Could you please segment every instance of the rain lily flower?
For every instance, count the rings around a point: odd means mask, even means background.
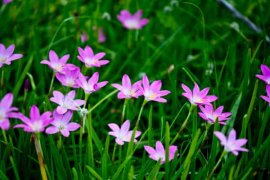
[[[10,62],[21,58],[24,56],[21,54],[13,54],[15,47],[15,45],[11,45],[6,49],[4,45],[2,44],[0,44],[0,69],[4,64],[9,65],[12,63]]]
[[[61,92],[57,91],[53,91],[53,97],[50,98],[51,101],[57,103],[59,105],[56,110],[58,112],[56,113],[62,114],[66,113],[69,110],[78,110],[78,106],[79,107],[85,104],[85,101],[80,99],[76,100],[74,99],[75,97],[75,90],[71,90],[67,95],[63,95]]]
[[[225,147],[225,151],[230,152],[237,156],[238,155],[238,151],[241,151],[248,152],[248,149],[242,147],[243,145],[247,143],[247,139],[236,139],[236,131],[233,129],[232,129],[229,134],[229,135],[228,139],[223,133],[218,131],[214,131],[214,135],[220,140],[221,144]]]
[[[270,85],[270,70],[268,66],[263,64],[261,66],[262,75],[257,74],[256,77],[260,79],[266,83],[266,84]]]
[[[165,163],[166,154],[165,151],[163,144],[159,141],[156,142],[156,147],[154,148],[145,145],[144,148],[149,154],[149,157],[154,160],[157,161],[161,160],[162,165],[164,163]],[[169,161],[171,161],[175,156],[175,154],[177,150],[177,146],[173,145],[171,146],[169,146]]]
[[[56,78],[60,81],[63,86],[65,86],[75,88],[79,88],[79,84],[78,86],[77,81],[78,80],[80,73],[81,75],[80,70],[80,68],[74,65],[66,65],[63,70],[62,73],[58,73],[56,74]]]
[[[86,94],[90,94],[96,91],[105,86],[108,82],[108,81],[99,82],[98,84],[99,77],[99,73],[97,72],[96,72],[88,79],[89,78],[81,74],[79,77],[78,81],[77,82],[79,86],[83,89]]]
[[[200,117],[212,124],[213,124],[217,121],[220,124],[225,125],[227,120],[231,119],[228,116],[232,115],[230,114],[232,113],[228,112],[222,113],[222,112],[224,108],[223,106],[218,107],[215,111],[212,105],[205,105],[204,107],[199,105],[201,112],[199,112]]]
[[[139,85],[141,82],[140,80],[132,85],[130,80],[129,76],[125,74],[122,78],[122,85],[118,84],[113,84],[111,85],[120,91],[118,94],[118,98],[121,99],[138,98],[141,94],[140,90],[139,89]]]
[[[78,48],[79,54],[77,57],[78,59],[84,63],[85,63],[86,67],[99,67],[107,64],[110,62],[107,60],[101,60],[105,55],[104,51],[95,55],[93,52],[92,48],[90,46],[86,46],[85,49],[80,48],[80,47]]]
[[[3,4],[7,4],[12,2],[12,0],[3,0]]]
[[[84,31],[81,35],[81,42],[83,43],[87,41],[88,39],[88,34],[85,32]]]
[[[70,133],[70,131],[76,131],[81,126],[78,123],[70,122],[72,117],[72,112],[70,111],[63,115],[57,113],[57,111],[54,111],[53,114],[53,120],[50,124],[53,126],[48,127],[45,132],[48,134],[54,134],[60,132],[63,136],[68,137]]]
[[[130,12],[126,10],[122,10],[118,16],[117,17],[118,19],[122,24],[125,28],[130,29],[140,29],[147,24],[148,24],[149,20],[145,18],[142,19],[142,10],[137,11],[134,15],[130,14]]]
[[[125,143],[123,142],[129,142],[131,141],[132,133],[133,131],[128,129],[130,129],[130,122],[131,121],[127,120],[121,125],[120,129],[119,126],[117,124],[113,123],[108,124],[112,131],[108,132],[110,133],[108,134],[117,138],[115,140],[117,144],[122,145]],[[140,131],[136,131],[135,136],[134,142],[137,142],[136,138],[140,136],[141,132]]]
[[[16,112],[13,111],[17,111],[17,108],[15,107],[11,107],[13,100],[13,94],[11,93],[7,93],[2,99],[0,102],[0,128],[4,130],[8,130],[10,126],[9,118],[16,118]]]
[[[212,102],[218,99],[217,98],[217,97],[213,95],[207,95],[209,91],[209,88],[205,88],[201,91],[200,92],[199,86],[195,83],[194,83],[195,85],[193,91],[192,91],[184,84],[181,85],[185,92],[181,94],[184,96],[189,100],[191,104],[196,105],[211,105],[211,101]]]
[[[270,85],[268,85],[267,84],[266,89],[267,96],[260,96],[261,98],[265,100],[265,101],[269,103],[269,107],[270,105]]]
[[[160,90],[162,85],[162,84],[161,80],[154,81],[151,85],[146,75],[144,75],[142,80],[142,84],[139,85],[140,90],[142,94],[145,98],[146,101],[155,101],[163,103],[165,103],[168,101],[165,99],[161,97],[164,96],[170,93],[170,91],[166,90]]]
[[[106,37],[102,28],[98,28],[98,42],[101,43],[105,42],[106,41]]]
[[[19,124],[14,126],[14,128],[23,128],[25,132],[35,132],[33,133],[43,132],[46,126],[47,127],[49,125],[52,120],[51,116],[51,112],[48,111],[42,114],[41,115],[37,106],[33,105],[30,110],[30,119],[22,114],[20,113],[18,113],[16,118],[19,118],[25,124]]]

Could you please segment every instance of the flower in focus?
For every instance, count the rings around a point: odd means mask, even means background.
[[[98,84],[99,77],[99,73],[97,72],[96,72],[92,75],[93,76],[89,78],[81,74],[79,77],[78,81],[77,82],[79,86],[83,89],[85,93],[90,94],[96,91],[105,86],[108,82],[108,81],[99,82]]]
[[[54,111],[53,114],[53,120],[50,124],[53,126],[48,127],[45,132],[48,134],[54,134],[60,132],[63,136],[68,137],[70,133],[70,131],[76,131],[81,126],[78,123],[70,122],[72,117],[72,113],[73,112],[69,111],[63,115],[57,113],[57,111]]]
[[[84,31],[81,35],[81,42],[83,43],[87,41],[88,39],[88,34],[85,32]]]
[[[196,105],[203,105],[201,104],[207,105],[211,105],[211,101],[212,102],[218,99],[217,98],[217,97],[213,95],[207,95],[209,91],[209,88],[205,88],[201,91],[200,92],[199,86],[195,83],[194,83],[195,85],[193,91],[192,91],[184,84],[181,85],[185,92],[181,94],[184,96],[189,100],[191,104]]]
[[[126,10],[122,10],[118,16],[117,17],[118,19],[122,24],[125,28],[130,29],[140,29],[147,24],[148,24],[149,20],[145,18],[142,19],[142,10],[137,11],[134,15],[130,14],[130,12]]]
[[[263,64],[261,66],[262,75],[257,74],[256,77],[260,79],[266,83],[266,84],[270,85],[270,70],[268,66]]]
[[[51,112],[48,111],[44,113],[41,116],[37,106],[33,105],[30,110],[30,119],[22,114],[20,113],[17,114],[16,118],[20,119],[25,124],[19,124],[14,126],[14,128],[23,128],[25,132],[35,132],[33,133],[43,132],[46,126],[47,127],[49,125],[52,120],[51,116]]]
[[[268,85],[267,84],[266,89],[267,96],[260,96],[261,98],[265,100],[265,101],[269,103],[269,107],[270,105],[270,85]]]
[[[66,65],[63,70],[62,73],[56,73],[56,78],[60,81],[63,86],[71,87],[76,88],[80,87],[79,86],[77,83],[77,78],[78,80],[80,73],[81,75],[80,70],[80,68],[74,65]]]
[[[157,147],[153,148],[149,146],[145,145],[144,148],[148,153],[150,158],[156,161],[162,160],[161,161],[162,165],[165,161],[166,154],[165,151],[163,144],[159,141],[156,142],[156,146]],[[177,146],[173,145],[172,145],[170,146],[169,147],[169,161],[171,161],[175,156],[175,154],[177,150]]]
[[[80,48],[80,47],[78,48],[79,54],[77,57],[78,59],[84,63],[85,63],[86,67],[99,67],[107,64],[110,62],[107,60],[101,60],[105,55],[104,51],[95,55],[93,52],[92,48],[90,46],[86,46],[85,49]]]
[[[118,84],[113,84],[111,85],[120,91],[118,94],[118,98],[121,99],[138,98],[141,94],[140,90],[139,89],[139,85],[141,82],[140,80],[132,85],[130,80],[129,76],[125,74],[122,78],[122,85]]]
[[[41,64],[47,64],[50,68],[54,70],[54,72],[63,73],[64,67],[65,67],[68,60],[70,56],[71,55],[67,54],[60,58],[58,56],[55,52],[56,51],[50,50],[49,55],[49,60],[43,60],[42,59]]]
[[[15,45],[11,45],[6,49],[4,45],[2,44],[0,44],[0,69],[4,64],[9,65],[12,63],[10,62],[21,58],[24,56],[21,54],[13,54],[15,47]]]
[[[222,113],[222,112],[224,108],[223,106],[218,107],[215,111],[212,105],[205,105],[204,107],[199,105],[201,112],[199,112],[200,117],[212,124],[213,124],[217,121],[220,124],[225,125],[227,120],[231,119],[228,116],[232,115],[230,114],[232,113],[228,112]]]
[[[229,134],[229,135],[228,139],[223,133],[218,131],[214,131],[214,135],[220,140],[221,144],[225,147],[225,151],[230,152],[231,152],[235,155],[238,155],[238,151],[241,151],[248,152],[248,149],[241,147],[247,143],[247,139],[236,139],[236,131],[233,129],[232,129]]]
[[[56,113],[62,114],[66,113],[69,110],[78,110],[78,107],[84,105],[85,103],[85,101],[80,99],[76,100],[74,99],[75,97],[75,90],[71,90],[67,95],[63,95],[61,92],[57,91],[53,91],[53,97],[50,98],[51,101],[57,103],[59,105],[56,110],[58,112]]]
[[[170,93],[170,91],[166,90],[160,90],[162,85],[162,84],[161,80],[154,81],[151,85],[146,75],[144,75],[142,81],[141,85],[140,83],[139,86],[140,90],[142,94],[145,98],[146,101],[155,101],[163,103],[165,103],[168,101],[165,99],[161,97],[164,96]]]
[[[11,93],[7,93],[2,99],[0,102],[0,128],[4,130],[5,130],[9,129],[10,125],[9,118],[12,118],[17,116],[14,116],[16,113],[17,109],[16,107],[11,107],[13,100],[13,94]]]
[[[132,135],[133,131],[128,129],[130,129],[130,122],[131,121],[127,120],[121,125],[120,129],[119,126],[117,124],[113,123],[108,124],[112,131],[108,132],[110,133],[108,134],[117,138],[115,140],[117,144],[122,145],[125,143],[123,142],[130,142],[131,140]],[[136,138],[140,136],[141,132],[140,131],[136,131],[135,135],[134,142],[137,142]]]

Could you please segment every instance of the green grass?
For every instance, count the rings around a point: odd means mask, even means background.
[[[14,104],[20,111],[28,116],[30,107],[35,104],[42,112],[51,111],[57,106],[50,102],[48,94],[53,72],[45,65],[40,64],[40,60],[47,59],[49,50],[53,49],[61,56],[68,53],[72,56],[68,62],[83,67],[82,63],[77,59],[77,48],[90,45],[95,53],[104,51],[110,63],[104,67],[89,69],[86,74],[90,76],[95,71],[100,72],[100,79],[109,81],[109,83],[120,83],[123,74],[128,74],[133,82],[140,79],[142,73],[146,73],[151,81],[162,79],[162,89],[170,90],[171,94],[166,97],[167,103],[148,102],[143,108],[138,128],[142,133],[136,144],[115,145],[114,137],[108,135],[109,130],[108,123],[121,124],[123,107],[125,103],[125,119],[131,120],[131,129],[135,127],[143,101],[143,97],[125,102],[118,99],[114,88],[110,84],[89,96],[88,107],[91,112],[87,117],[85,134],[80,145],[80,131],[72,132],[69,138],[62,137],[62,148],[58,148],[59,135],[41,134],[41,145],[43,150],[47,176],[51,179],[194,179],[207,179],[213,170],[212,179],[264,179],[270,176],[270,136],[268,132],[270,111],[268,104],[259,95],[266,95],[264,83],[256,78],[255,74],[261,74],[260,64],[270,65],[269,46],[262,35],[255,34],[245,24],[234,17],[224,8],[214,1],[207,0],[203,1],[196,0],[178,1],[178,5],[173,5],[168,1],[153,0],[149,1],[140,0],[134,1],[125,0],[117,1],[110,0],[80,1],[29,0],[25,1],[14,0],[14,2],[0,7],[0,42],[6,46],[16,44],[15,52],[25,55],[21,60],[15,61],[9,66],[5,65],[0,70],[3,85],[0,89],[0,98],[10,91],[14,94]],[[232,113],[231,119],[226,126],[213,125],[206,131],[206,123],[196,114],[199,110],[195,109],[189,118],[186,126],[174,143],[178,148],[178,156],[172,161],[161,164],[149,158],[143,147],[145,145],[154,146],[156,141],[161,140],[167,149],[181,127],[189,112],[190,105],[182,95],[181,82],[192,88],[194,80],[201,88],[210,87],[210,93],[218,96],[215,106],[224,105],[225,110]],[[8,146],[5,142],[4,135],[0,134],[0,179],[40,179],[41,175],[33,138],[21,129],[10,128],[6,133]],[[269,33],[270,12],[268,8],[270,4],[267,0],[239,0],[230,2],[242,13],[262,28],[265,34]],[[213,172],[224,148],[213,134],[214,129],[228,133],[233,128],[237,130],[237,137],[248,138],[248,143],[244,146],[250,150],[236,157],[231,153],[227,153]],[[116,17],[122,9],[128,9],[133,13],[139,9],[143,9],[143,16],[151,20],[141,31],[129,31],[121,26]],[[107,39],[105,43],[98,43],[93,26],[102,27]],[[63,88],[56,78],[52,88],[66,93],[69,89]],[[80,42],[80,34],[85,31],[89,34],[89,40],[85,43]],[[28,91],[24,91],[24,81],[29,78],[31,86]],[[240,31],[236,31],[229,26],[234,22],[238,23]],[[80,116],[75,112],[72,121],[80,123]],[[84,99],[83,90],[76,90],[78,98]],[[110,14],[111,20],[102,19],[102,15],[106,12]],[[12,125],[18,124],[20,120],[10,119]],[[171,11],[164,11],[165,7],[170,7]]]

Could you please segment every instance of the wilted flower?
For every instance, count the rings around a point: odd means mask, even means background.
[[[204,107],[199,105],[201,112],[199,112],[200,117],[212,124],[213,124],[217,121],[220,124],[225,125],[227,120],[231,119],[228,116],[232,115],[230,114],[232,113],[228,112],[222,113],[222,112],[224,108],[223,106],[218,107],[215,111],[212,105],[205,105]]]
[[[268,85],[267,84],[266,89],[267,96],[260,96],[261,98],[265,100],[265,101],[269,103],[269,107],[270,105],[270,85]]]
[[[156,142],[156,147],[154,148],[145,145],[144,148],[148,153],[150,158],[156,161],[162,160],[161,161],[161,163],[164,163],[166,159],[166,154],[163,144],[159,141]],[[171,146],[169,146],[169,159],[167,160],[171,161],[175,156],[175,154],[177,150],[177,146],[173,145]]]
[[[58,112],[56,113],[62,114],[66,113],[69,110],[78,110],[78,107],[84,105],[85,103],[85,101],[80,99],[76,100],[74,99],[75,97],[75,90],[71,90],[67,95],[63,95],[61,92],[57,91],[53,91],[53,94],[54,96],[50,98],[51,101],[57,103],[59,105],[56,110]]]
[[[77,81],[79,77],[80,73],[81,75],[80,68],[74,65],[69,65],[71,66],[66,65],[64,68],[62,73],[56,73],[56,78],[60,81],[63,86],[71,87],[76,88],[80,87],[79,86],[77,83]]]
[[[236,131],[233,129],[232,129],[229,134],[229,135],[228,139],[222,132],[214,131],[215,136],[220,140],[221,144],[225,147],[225,151],[230,152],[231,152],[235,155],[238,155],[238,151],[243,151],[248,152],[248,149],[241,147],[247,143],[247,139],[236,139]]]
[[[53,114],[53,120],[50,124],[53,126],[48,127],[45,132],[48,134],[54,134],[60,132],[63,136],[68,137],[70,133],[70,131],[76,131],[81,126],[78,123],[70,122],[72,117],[72,112],[70,111],[63,115],[57,113],[57,111],[54,111]]]
[[[4,45],[2,44],[0,44],[0,69],[4,64],[9,65],[12,63],[10,62],[21,58],[24,56],[21,54],[13,54],[15,47],[15,45],[11,45],[6,49]]]
[[[256,77],[262,80],[267,84],[270,85],[270,70],[268,66],[263,64],[261,66],[262,75],[257,74]]]
[[[195,83],[194,83],[195,85],[193,91],[192,91],[184,84],[181,85],[185,92],[181,94],[184,96],[189,100],[191,104],[196,105],[202,105],[202,104],[206,105],[210,105],[213,101],[217,100],[217,97],[213,95],[207,95],[209,91],[209,88],[205,88],[201,91],[200,92],[199,86]]]
[[[23,128],[25,132],[35,132],[33,133],[43,132],[46,126],[47,127],[49,125],[52,120],[51,116],[51,112],[48,111],[44,113],[41,116],[37,106],[33,105],[30,110],[30,119],[22,114],[20,113],[17,114],[16,118],[19,118],[25,124],[19,124],[14,126],[14,128]]]
[[[140,83],[139,86],[140,90],[142,94],[145,98],[146,101],[155,101],[163,103],[165,103],[168,101],[165,99],[161,97],[167,95],[171,92],[167,90],[160,90],[162,85],[162,84],[161,80],[154,81],[151,85],[146,75],[144,75],[142,81],[141,85]]]
[[[16,116],[14,111],[17,111],[17,108],[15,107],[11,107],[13,100],[13,94],[11,93],[7,93],[2,99],[0,102],[0,128],[4,130],[5,130],[9,129],[10,125],[9,118],[17,117]]]
[[[130,121],[128,120],[126,120],[119,129],[119,126],[117,124],[113,123],[108,124],[108,126],[114,131],[110,131],[109,134],[110,135],[111,135],[117,138],[115,140],[117,144],[122,145],[125,143],[123,142],[130,142],[131,140],[132,135],[133,131],[128,129],[130,129]],[[140,131],[136,131],[135,136],[134,142],[137,142],[136,138],[140,136],[141,132]]]
[[[149,22],[149,20],[145,18],[142,19],[142,10],[137,11],[134,15],[130,14],[130,12],[126,10],[123,10],[119,13],[121,14],[117,16],[118,19],[122,24],[125,28],[130,29],[140,29],[144,26]]]
[[[90,46],[86,46],[85,49],[80,48],[80,47],[78,48],[79,54],[77,57],[78,59],[84,63],[85,63],[86,67],[100,67],[100,66],[108,64],[110,62],[107,60],[101,60],[105,55],[104,51],[95,55],[93,52],[92,48]]]
[[[125,74],[122,78],[122,85],[118,84],[112,84],[113,87],[117,88],[120,92],[118,94],[118,98],[121,99],[138,98],[141,94],[140,90],[139,89],[139,85],[141,82],[140,80],[132,85],[130,80],[129,76]]]

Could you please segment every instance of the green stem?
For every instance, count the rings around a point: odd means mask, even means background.
[[[209,174],[207,179],[211,179],[211,177],[216,169],[219,165],[221,162],[223,158],[226,154],[227,152],[224,150],[220,157],[218,161],[212,170],[210,174]]]
[[[123,123],[125,116],[125,112],[128,101],[128,99],[125,99],[125,101],[123,107],[121,118],[121,123]]]
[[[84,114],[83,113],[82,120],[82,131],[83,135],[85,131],[85,124],[86,116],[88,115]],[[85,94],[85,100],[84,98],[85,102],[85,105],[84,103],[83,109],[85,109],[87,102],[88,99],[90,94],[86,93]]]
[[[2,67],[1,80],[0,87],[2,90],[4,83],[4,69]]]
[[[117,144],[118,143],[114,143],[114,145],[112,157],[112,163],[114,164],[115,155]]]
[[[59,138],[57,144],[58,149],[61,150],[62,146],[62,136],[59,132],[58,136],[59,134]]]
[[[52,90],[52,88],[54,81],[55,77],[55,73],[53,73],[52,79],[50,84],[49,93],[47,94],[50,94]]]

